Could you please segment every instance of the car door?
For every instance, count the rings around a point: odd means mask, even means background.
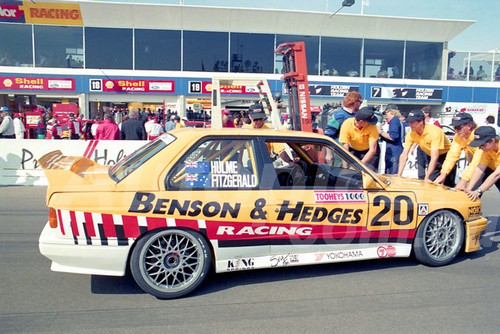
[[[275,168],[277,181],[271,192],[271,201],[275,205],[269,216],[269,226],[275,226],[278,235],[275,239],[271,238],[271,250],[272,254],[283,260],[273,262],[282,264],[284,258],[290,259],[289,254],[323,252],[334,250],[359,249],[367,240],[366,225],[368,214],[368,199],[363,186],[361,170],[338,154],[336,147],[324,142],[316,142],[291,140],[283,143],[296,162],[296,166],[284,165],[279,165]],[[330,163],[326,163],[325,156],[329,156]]]
[[[216,270],[219,272],[267,267],[267,263],[261,263],[259,258],[268,255],[270,251],[268,239],[269,233],[267,226],[268,192],[261,190],[262,176],[258,145],[256,139],[241,137],[209,137],[199,141],[174,165],[167,178],[166,187],[171,197],[169,209],[178,217],[175,222],[176,226],[192,228],[202,231],[212,243],[216,258]]]

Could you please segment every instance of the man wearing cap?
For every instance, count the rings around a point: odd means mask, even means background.
[[[465,190],[470,199],[474,200],[481,196],[483,192],[489,189],[494,183],[500,191],[500,147],[499,143],[500,139],[496,134],[496,132],[494,128],[490,126],[481,126],[476,129],[474,133],[474,139],[469,145],[473,147],[479,147],[480,159],[479,163],[472,176],[472,177]],[[488,166],[494,166],[494,170],[476,190],[472,190],[483,174]]]
[[[230,119],[231,113],[228,109],[222,109],[221,114],[222,112],[222,127],[225,128],[235,128],[235,126],[231,118]]]
[[[255,104],[250,106],[248,110],[248,115],[251,121],[250,125],[249,123],[242,126],[243,129],[270,129],[265,123],[267,116],[265,112],[262,104]],[[279,156],[282,160],[291,165],[295,165],[295,162],[290,157],[286,151],[285,145],[281,143],[266,143],[269,153],[273,153]]]
[[[455,134],[445,160],[442,166],[440,175],[435,180],[436,183],[443,184],[448,175],[453,171],[456,170],[456,164],[460,157],[462,150],[465,154],[465,158],[469,164],[463,173],[460,180],[455,187],[457,190],[464,190],[467,183],[470,180],[473,173],[479,162],[479,155],[475,156],[477,149],[468,145],[474,140],[474,132],[477,126],[472,117],[469,113],[459,113],[454,116],[450,125],[455,128]]]
[[[364,107],[357,111],[354,118],[350,118],[344,121],[340,131],[339,141],[343,144],[344,148],[352,153],[373,170],[376,171],[378,168],[379,157],[378,152],[378,143],[379,135],[376,125],[378,120],[374,113],[373,107]]]
[[[165,132],[168,132],[176,128],[175,127],[174,119],[176,115],[171,115],[169,120],[165,123]]]
[[[13,122],[13,121],[10,115],[9,108],[7,107],[4,107],[0,108],[0,115],[2,119],[2,121],[0,125],[0,138],[5,138],[14,139],[15,137],[15,128]]]
[[[399,165],[398,176],[402,176],[408,157],[409,151],[415,143],[419,145],[425,154],[430,157],[430,158],[425,175],[424,180],[429,181],[435,180],[438,176],[447,153],[451,146],[450,142],[445,135],[442,129],[432,124],[426,124],[424,113],[420,110],[416,109],[409,112],[407,119],[409,123],[411,131],[406,135],[403,152],[400,157]],[[454,176],[449,175],[449,179],[444,184],[453,187],[453,183],[449,184],[449,180],[454,179]]]
[[[401,115],[397,106],[393,104],[388,104],[384,112],[389,126],[389,128],[387,132],[382,131],[382,129],[378,128],[379,134],[382,140],[386,143],[385,158],[385,174],[397,174],[399,158],[403,150],[404,130],[403,126],[400,120]]]

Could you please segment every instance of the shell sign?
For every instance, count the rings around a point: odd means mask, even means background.
[[[33,2],[35,1],[12,1],[7,4],[0,4],[0,22],[32,23],[41,24],[75,25],[83,25],[82,15],[79,4],[69,3]]]

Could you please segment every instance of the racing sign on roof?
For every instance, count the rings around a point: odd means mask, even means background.
[[[14,76],[0,76],[0,90],[38,90],[61,91],[75,91],[75,79],[71,78],[34,77]]]
[[[41,24],[74,25],[83,25],[82,15],[79,4],[71,3],[61,3],[30,1],[2,1],[0,4],[0,22],[30,23]]]

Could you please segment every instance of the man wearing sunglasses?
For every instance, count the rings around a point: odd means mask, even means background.
[[[480,159],[479,163],[473,174],[471,179],[465,190],[470,199],[474,200],[481,196],[483,192],[489,189],[494,183],[500,191],[500,144],[499,146],[500,137],[496,135],[496,132],[494,128],[490,126],[482,126],[477,128],[474,135],[474,139],[469,145],[473,147],[479,147]],[[481,178],[489,166],[493,166],[493,171],[479,186],[476,190],[472,190],[476,184]]]
[[[455,135],[452,141],[450,149],[447,154],[439,175],[434,182],[436,183],[443,184],[446,178],[452,171],[456,169],[456,164],[463,150],[468,165],[461,177],[460,181],[456,184],[455,188],[459,190],[464,190],[467,183],[471,178],[473,173],[479,162],[479,154],[477,157],[473,158],[477,148],[475,147],[471,147],[470,144],[474,139],[474,131],[478,128],[472,117],[469,113],[459,113],[454,115],[450,125],[454,127],[455,131]]]

